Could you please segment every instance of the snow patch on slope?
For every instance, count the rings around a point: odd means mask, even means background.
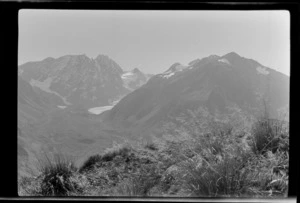
[[[174,73],[176,72],[168,72],[161,77],[166,78],[168,78],[176,74]]]
[[[167,71],[160,75],[164,78],[169,78],[176,74],[177,73],[182,71],[186,68],[190,66],[186,66],[179,64],[175,66],[171,66],[171,68],[167,70]]]
[[[269,70],[268,72],[267,69],[260,66],[259,65],[256,69],[258,73],[258,74],[267,75],[269,74]]]
[[[51,90],[50,91],[50,86],[52,82],[52,78],[47,78],[47,79],[42,82],[41,82],[37,80],[31,79],[30,82],[31,85],[34,86],[38,87],[44,91],[51,93],[55,93]]]
[[[219,58],[219,56],[217,55],[211,55],[207,57],[207,59],[212,60]]]
[[[185,66],[180,64],[176,66],[175,66],[173,70],[173,72],[178,72],[183,70],[188,66]]]
[[[144,84],[148,81],[149,77],[148,78],[146,74],[144,74],[136,68],[133,70],[129,71],[122,74],[121,77],[123,81],[123,86],[128,89],[132,91],[138,87],[142,86]]]
[[[98,115],[107,110],[109,110],[114,106],[103,106],[99,107],[96,107],[88,109],[88,110],[91,114],[95,114]]]
[[[55,92],[50,89],[50,85],[51,85],[53,79],[51,78],[47,78],[47,79],[42,82],[41,82],[37,80],[31,79],[29,83],[33,86],[37,87],[46,92],[55,94],[55,95],[59,96],[63,100],[66,105],[71,105],[71,103],[67,102],[65,97],[62,96],[56,92]]]
[[[128,72],[121,75],[122,80],[123,79],[125,79],[130,78],[135,76],[132,72]]]
[[[192,66],[201,61],[200,59],[196,59],[192,61],[188,64],[188,65]]]
[[[219,62],[225,63],[229,65],[231,65],[229,61],[227,59],[223,58],[222,59],[218,59]]]
[[[129,84],[134,81],[135,81],[137,77],[136,74],[135,74],[130,71],[128,72],[127,72],[121,75],[122,81],[123,79],[124,87],[128,89],[133,90],[133,89],[129,87]]]

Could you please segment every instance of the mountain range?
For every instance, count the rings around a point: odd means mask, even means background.
[[[130,130],[130,134],[135,137],[144,134],[151,134],[150,132],[159,127],[163,121],[175,116],[187,109],[195,109],[201,106],[206,107],[210,113],[219,112],[226,112],[226,107],[236,105],[243,110],[261,109],[264,102],[268,104],[267,108],[271,117],[277,118],[277,110],[289,104],[289,77],[281,73],[262,65],[254,60],[242,57],[235,53],[231,52],[223,56],[212,55],[201,59],[196,59],[185,66],[178,63],[173,64],[169,69],[162,73],[154,76],[144,85],[126,96],[112,109],[106,113],[104,120],[116,127],[122,126],[123,129]]]
[[[67,55],[55,59],[50,57],[41,61],[33,62],[29,62],[19,66],[18,73],[21,78],[30,84],[36,93],[43,97],[48,97],[49,103],[55,106],[79,106],[86,108],[109,105],[113,103],[113,101],[118,100],[123,96],[142,85],[148,80],[149,76],[143,73],[136,68],[131,71],[125,72],[115,61],[104,55],[99,55],[94,59],[89,58],[85,55]]]
[[[242,57],[236,53],[232,52],[222,56],[213,55],[200,59],[196,59],[185,65],[174,63],[162,73],[154,75],[143,74],[138,68],[131,71],[123,71],[119,65],[107,56],[100,55],[94,59],[90,59],[84,55],[70,55],[61,57],[57,59],[50,58],[37,62],[29,62],[20,66],[18,72],[18,145],[19,167],[21,171],[36,160],[36,156],[41,152],[70,154],[75,156],[79,161],[92,154],[100,151],[109,146],[115,141],[120,141],[126,139],[147,139],[156,133],[164,123],[188,110],[192,111],[200,107],[206,107],[211,114],[226,113],[227,107],[234,106],[253,114],[262,110],[264,104],[266,104],[271,117],[278,118],[277,110],[289,105],[289,77],[270,68],[264,66],[255,60]],[[87,108],[110,105],[116,100],[120,100],[112,109],[106,111],[99,115],[90,114]]]
[[[77,156],[82,156],[83,152],[88,152],[87,146],[91,146],[99,149],[99,145],[105,146],[109,145],[111,140],[117,140],[115,136],[104,133],[99,136],[100,129],[95,122],[98,123],[96,116],[88,112],[89,108],[108,105],[112,105],[121,98],[130,92],[147,82],[151,75],[143,73],[136,68],[131,71],[124,71],[115,61],[104,55],[99,55],[95,59],[91,59],[84,55],[67,55],[55,59],[50,57],[41,61],[29,62],[18,67],[18,159],[19,169],[23,172],[38,161],[36,158],[42,152],[46,152],[50,154],[61,153],[70,154],[71,150]]]

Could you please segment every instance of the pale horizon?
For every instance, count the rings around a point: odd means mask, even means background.
[[[186,65],[193,60],[211,55],[221,56],[233,51],[243,57],[253,59],[265,66],[290,76],[290,17],[288,11],[115,11],[111,10],[99,11],[84,10],[80,11],[62,10],[38,10],[22,9],[19,13],[19,50],[18,65],[31,61],[40,61],[48,57],[57,58],[66,55],[85,55],[90,58],[95,58],[98,54],[106,55],[118,63],[124,71],[137,68],[146,73],[157,74],[163,72],[176,62]]]

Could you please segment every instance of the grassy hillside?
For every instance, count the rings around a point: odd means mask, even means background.
[[[87,112],[78,112],[67,109],[57,109],[50,112],[45,116],[38,119],[38,121],[30,121],[20,114],[23,112],[21,108],[18,113],[18,159],[18,171],[19,175],[26,175],[31,169],[35,171],[35,164],[39,155],[47,153],[50,158],[56,154],[63,154],[67,156],[71,155],[76,158],[75,161],[76,165],[80,164],[83,161],[89,156],[97,152],[103,151],[106,148],[112,146],[113,140],[120,142],[124,139],[116,133],[112,132],[106,132],[105,127],[97,120],[99,116],[93,115]]]
[[[174,196],[187,197],[191,196],[216,197],[286,197],[288,192],[289,146],[289,127],[287,122],[278,120],[271,120],[266,115],[256,118],[252,117],[238,109],[231,109],[229,114],[224,115],[218,114],[212,115],[204,109],[200,109],[196,112],[188,112],[165,124],[162,135],[153,138],[153,142],[143,143],[129,143],[117,144],[103,153],[91,156],[77,168],[73,163],[74,161],[62,156],[44,158],[40,161],[38,174],[19,178],[19,196],[164,196]]]

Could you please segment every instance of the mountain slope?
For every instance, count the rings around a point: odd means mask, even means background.
[[[39,94],[48,95],[50,94],[57,99],[56,105],[80,105],[87,108],[91,107],[108,105],[114,100],[115,100],[131,91],[125,87],[124,87],[122,78],[123,70],[118,64],[108,57],[103,55],[99,55],[95,59],[91,59],[84,55],[66,55],[57,59],[47,58],[42,61],[36,62],[29,62],[20,66],[19,67],[19,74],[23,79],[31,84]]]
[[[260,108],[263,100],[269,101],[269,109],[271,116],[275,117],[277,109],[287,105],[289,101],[289,77],[266,67],[251,59],[244,58],[233,52],[232,52],[221,57],[214,55],[199,60],[199,59],[190,62],[189,66],[184,66],[178,63],[173,64],[166,72],[153,76],[145,85],[124,97],[115,107],[106,114],[106,122],[111,123],[115,126],[121,126],[132,131],[132,136],[137,136],[153,129],[168,117],[173,116],[187,109],[192,109],[201,106],[207,107],[212,114],[216,110],[224,112],[229,105],[237,105],[242,109]]]
[[[50,57],[38,62],[29,62],[19,66],[18,73],[18,167],[20,173],[28,173],[27,169],[34,165],[38,158],[44,153],[50,155],[61,153],[68,155],[76,156],[79,160],[91,151],[96,151],[102,148],[108,147],[112,142],[112,140],[117,141],[120,137],[101,130],[98,117],[89,113],[88,109],[92,107],[97,107],[107,105],[114,105],[114,102],[122,97],[134,89],[146,82],[148,78],[139,70],[131,71],[137,76],[131,79],[131,88],[125,87],[125,82],[121,76],[125,73],[118,64],[108,57],[103,55],[98,55],[95,59],[91,59],[84,55],[67,55],[56,59]]]
[[[34,164],[32,158],[40,151],[35,147],[38,142],[39,147],[41,145],[37,138],[34,136],[38,127],[37,123],[43,122],[44,119],[49,112],[55,107],[51,106],[51,101],[39,95],[35,92],[30,84],[18,76],[18,121],[17,125],[18,131],[18,172],[25,173],[23,172],[28,172],[28,168],[30,168],[30,165]]]
[[[271,115],[276,118],[276,110],[289,104],[289,77],[266,67],[251,59],[246,59],[233,52],[220,57],[215,55],[201,59],[197,59],[191,62],[186,66],[179,63],[174,64],[164,72],[153,76],[143,85],[138,81],[145,81],[143,75],[147,78],[147,74],[141,74],[138,69],[125,73],[119,66],[106,56],[99,56],[95,59],[90,59],[84,55],[74,56],[64,56],[57,59],[48,58],[40,62],[30,62],[19,67],[18,96],[18,163],[20,172],[33,165],[36,158],[44,152],[51,154],[61,153],[67,155],[76,156],[79,161],[92,154],[112,145],[112,142],[118,140],[145,137],[151,134],[170,118],[178,116],[182,112],[195,109],[201,106],[207,107],[211,113],[218,111],[226,111],[226,107],[236,105],[243,109],[249,110],[261,107],[262,99],[269,100]],[[110,104],[115,99],[131,91],[128,86],[136,89],[127,95],[110,110],[103,113],[100,116],[89,114],[86,108]]]

